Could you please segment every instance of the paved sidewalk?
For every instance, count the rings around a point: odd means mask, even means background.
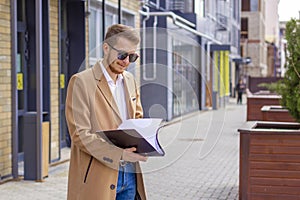
[[[238,199],[239,137],[237,130],[246,121],[246,105],[236,105],[233,98],[226,108],[215,111],[202,111],[191,114],[187,117],[175,120],[173,123],[163,128],[159,135],[160,142],[166,152],[166,156],[161,158],[149,158],[147,163],[142,164],[148,196],[150,200],[156,200],[169,199],[176,200],[221,199]],[[69,161],[49,168],[49,177],[42,183],[31,181],[10,181],[0,185],[0,199],[11,200],[36,200],[40,199],[55,200],[59,200],[66,199],[67,181]],[[64,151],[68,154],[68,148]]]

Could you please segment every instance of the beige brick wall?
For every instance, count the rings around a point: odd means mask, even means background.
[[[50,84],[50,88],[51,114],[51,141],[50,145],[51,151],[50,159],[53,160],[59,158],[59,148],[60,140],[59,133],[60,135],[59,128],[59,91],[59,34],[58,19],[59,21],[58,14],[59,14],[58,7],[58,0],[51,0],[50,3],[50,14],[49,12],[50,18]]]
[[[11,157],[12,159],[11,139],[12,135],[11,134],[12,129],[11,128],[12,124],[11,117],[11,101],[12,103],[11,95],[12,97],[11,90],[11,38],[10,15],[10,1],[5,1],[1,0],[0,3],[0,180],[2,176],[10,175],[12,172],[12,164]]]

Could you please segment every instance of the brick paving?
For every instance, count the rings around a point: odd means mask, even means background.
[[[230,102],[224,109],[197,112],[183,118],[175,120],[162,129],[159,134],[159,139],[166,152],[165,157],[149,158],[147,162],[142,164],[147,192],[149,200],[161,200],[165,199],[180,200],[214,200],[228,199],[233,200],[238,199],[239,157],[239,136],[237,129],[242,126],[246,119],[246,105],[236,105],[233,98]],[[26,181],[22,180],[18,181],[10,181],[0,185],[0,199],[11,200],[26,199],[34,200],[42,199],[57,200],[66,199],[68,169],[69,161],[49,168],[49,177],[44,182]],[[65,154],[68,155],[69,151],[65,149]]]

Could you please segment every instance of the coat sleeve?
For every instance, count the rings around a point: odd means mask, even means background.
[[[86,153],[89,154],[104,164],[115,169],[118,169],[119,164],[123,151],[123,149],[117,147],[109,144],[96,134],[91,132],[92,131],[91,116],[91,108],[92,108],[90,96],[94,94],[89,94],[87,86],[91,86],[79,77],[81,76],[73,75],[69,82],[67,93],[66,102],[66,118],[68,126],[70,136],[72,141],[72,145],[75,145],[77,148]]]

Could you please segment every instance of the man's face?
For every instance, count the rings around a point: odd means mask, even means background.
[[[122,38],[118,38],[116,44],[112,46],[111,46],[107,44],[106,48],[108,48],[108,51],[105,51],[107,59],[108,64],[111,71],[116,74],[120,74],[124,72],[128,67],[130,63],[130,57],[132,57],[133,58],[136,53],[137,45],[135,45],[130,41],[128,39]],[[119,58],[123,56],[129,55],[124,59],[122,57],[120,60]]]

